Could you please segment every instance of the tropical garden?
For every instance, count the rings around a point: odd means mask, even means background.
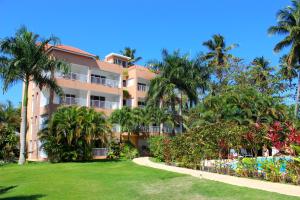
[[[107,157],[112,163],[91,164],[87,166],[89,178],[93,176],[93,171],[98,165],[114,174],[119,172],[111,165],[119,163],[120,158],[131,159],[145,153],[138,150],[130,140],[131,136],[143,134],[147,125],[156,124],[159,128],[158,135],[149,137],[147,153],[154,157],[156,161],[163,162],[167,164],[219,173],[294,184],[300,184],[300,125],[299,121],[300,75],[300,0],[293,0],[289,6],[277,12],[277,23],[269,28],[267,32],[271,35],[282,35],[283,39],[277,43],[273,50],[277,52],[287,49],[287,54],[282,56],[279,61],[279,66],[272,66],[268,59],[259,55],[248,62],[232,54],[232,49],[238,48],[238,44],[227,44],[224,36],[215,34],[201,45],[206,50],[193,57],[178,50],[171,52],[165,49],[161,53],[161,59],[155,59],[147,62],[147,67],[157,75],[150,83],[146,105],[142,108],[132,108],[124,106],[107,116],[90,108],[72,106],[58,108],[45,123],[44,127],[39,133],[39,138],[50,162],[92,161],[92,147],[101,146],[110,148]],[[25,86],[21,108],[14,107],[10,102],[0,105],[0,160],[7,162],[15,162],[19,156],[18,164],[26,164],[26,132],[28,128],[27,110],[28,104],[29,84],[33,83],[41,89],[45,87],[62,96],[62,90],[57,84],[52,75],[56,69],[68,73],[69,64],[47,54],[47,46],[59,44],[59,39],[55,37],[43,38],[22,26],[13,37],[4,38],[0,42],[0,66],[4,92],[19,81]],[[161,179],[176,176],[172,174],[161,174],[154,170],[137,169],[128,160],[118,165],[127,175],[133,173],[127,168],[134,168],[138,174]],[[126,47],[120,53],[131,58],[130,66],[143,58],[135,56],[136,50]],[[79,177],[83,170],[74,163],[62,163],[56,165],[74,169]],[[112,129],[115,124],[120,126],[120,134],[117,141],[113,136]],[[136,176],[132,184],[142,182]],[[8,173],[12,173],[9,168],[3,167]],[[59,176],[63,175],[64,171],[60,169]],[[30,170],[34,170],[35,166],[29,166]],[[103,177],[110,180],[113,177]],[[132,191],[125,191],[128,195]]]

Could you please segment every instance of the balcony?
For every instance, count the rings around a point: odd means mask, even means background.
[[[147,92],[149,89],[149,87],[145,85],[139,85],[139,83],[137,87],[138,91]]]
[[[118,109],[119,107],[119,103],[117,102],[106,101],[98,100],[91,100],[91,107],[106,109],[111,109],[109,110]]]
[[[119,81],[111,79],[98,77],[91,76],[91,83],[99,84],[104,85],[110,87],[118,88],[119,86]]]
[[[70,97],[64,97],[66,98],[61,98],[60,100],[60,104],[67,105],[73,105],[82,106],[86,106],[86,99],[82,98]]]
[[[87,82],[87,75],[83,74],[77,73],[72,72],[65,74],[58,72],[60,73],[56,73],[56,77],[59,78],[68,79],[66,80],[71,80],[75,81],[75,80],[83,82]]]

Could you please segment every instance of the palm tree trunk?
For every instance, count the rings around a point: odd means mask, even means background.
[[[161,120],[159,123],[159,135],[162,135],[163,128],[163,124]],[[163,105],[163,101],[161,100],[160,99],[159,105],[160,111],[162,109]]]
[[[18,164],[21,165],[22,165],[25,163],[26,159],[26,141],[27,123],[27,112],[28,96],[28,92],[29,80],[25,81],[25,85],[23,97],[23,102],[21,118],[21,122],[20,139],[20,152]]]
[[[183,127],[182,112],[182,106],[183,108],[182,101],[182,92],[180,92],[180,108],[179,112],[180,118],[180,133],[184,132],[183,131]]]
[[[298,73],[298,81],[297,92],[296,99],[295,110],[295,114],[294,112],[295,117],[298,117],[299,108],[299,104],[300,92],[300,70]]]

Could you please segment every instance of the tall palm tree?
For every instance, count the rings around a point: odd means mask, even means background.
[[[275,53],[280,51],[287,47],[290,47],[288,54],[287,62],[290,67],[297,68],[298,72],[298,83],[296,99],[295,116],[298,116],[299,108],[300,86],[300,71],[298,67],[297,67],[300,63],[300,0],[292,0],[292,5],[278,11],[277,16],[277,25],[272,26],[268,29],[268,33],[272,35],[276,34],[285,36],[285,38],[281,41],[275,45],[274,49]]]
[[[39,88],[47,87],[55,91],[56,93],[61,94],[61,88],[56,84],[55,80],[48,76],[48,72],[52,72],[57,69],[62,70],[62,69],[67,70],[67,65],[61,61],[49,56],[46,51],[49,44],[53,42],[53,46],[58,42],[58,38],[52,36],[47,39],[42,39],[35,33],[28,31],[26,27],[21,27],[16,33],[14,37],[9,37],[5,38],[0,41],[0,52],[3,54],[0,58],[0,64],[3,81],[3,90],[5,91],[12,85],[19,81],[22,81],[24,86],[23,101],[21,118],[22,120],[21,124],[20,143],[20,151],[19,164],[24,164],[26,157],[26,142],[27,120],[28,89],[30,83],[35,83]]]
[[[279,73],[282,75],[284,80],[288,80],[289,81],[289,85],[292,86],[292,80],[297,77],[297,70],[295,70],[299,67],[291,67],[288,63],[288,57],[289,56],[285,55],[280,58],[280,69]]]
[[[151,105],[155,105],[161,108],[164,106],[168,106],[171,108],[174,119],[178,118],[178,114],[182,119],[182,114],[183,104],[182,100],[184,95],[186,95],[191,103],[192,104],[196,104],[198,100],[199,89],[203,91],[206,87],[206,83],[209,77],[208,72],[202,65],[199,58],[194,60],[190,60],[188,55],[181,55],[179,51],[175,51],[171,54],[166,50],[162,50],[162,61],[152,61],[149,66],[160,73],[150,82],[150,87],[148,93],[147,102]],[[178,120],[181,122],[177,122],[182,128],[182,120]],[[176,105],[179,105],[179,110],[177,114]]]
[[[123,50],[119,52],[123,55],[131,58],[128,63],[129,66],[133,66],[134,64],[142,59],[142,57],[135,57],[136,49],[133,49],[129,47],[125,47],[124,50]]]
[[[267,60],[262,56],[263,57],[258,57],[254,58],[251,64],[253,65],[251,68],[250,72],[253,84],[258,86],[258,90],[263,93],[267,91],[269,88],[269,83],[272,78],[271,72],[275,69],[270,66],[270,62]]]
[[[217,76],[220,82],[223,81],[223,75],[224,69],[228,67],[231,58],[233,58],[233,55],[229,54],[229,51],[237,47],[238,46],[237,44],[233,44],[229,46],[226,46],[225,39],[222,35],[218,34],[214,34],[210,40],[203,42],[203,46],[207,47],[209,51],[209,52],[204,55],[204,59],[209,61],[210,66],[214,68],[216,71]]]

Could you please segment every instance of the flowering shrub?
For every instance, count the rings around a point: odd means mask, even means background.
[[[292,123],[289,122],[283,123],[276,121],[270,127],[268,131],[268,138],[271,142],[272,144],[279,152],[291,155],[295,155],[295,151],[293,150],[292,145],[300,145],[300,134],[295,128]]]

